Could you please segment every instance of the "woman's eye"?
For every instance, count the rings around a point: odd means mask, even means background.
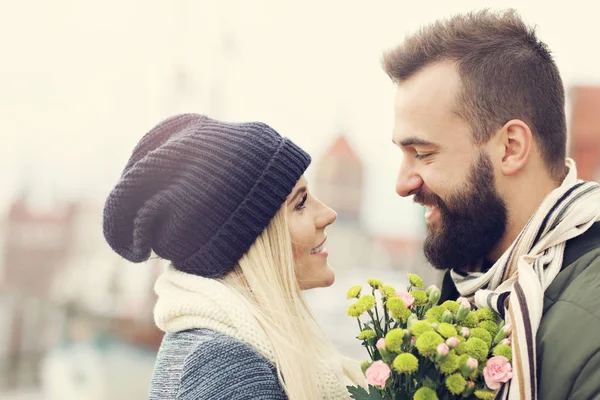
[[[305,204],[307,200],[307,194],[304,194],[300,202],[295,208],[297,210],[299,210],[305,208]]]

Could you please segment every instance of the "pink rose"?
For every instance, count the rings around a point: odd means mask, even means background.
[[[469,328],[465,327],[461,328],[461,335],[466,338],[470,335],[470,331]]]
[[[500,389],[502,383],[505,383],[512,378],[512,367],[507,358],[503,356],[496,356],[488,359],[486,366],[483,371],[484,377],[486,384],[490,389],[495,390]]]
[[[415,300],[413,296],[409,292],[403,291],[399,291],[398,293],[397,291],[397,296],[402,299],[406,307],[411,307],[414,303]]]
[[[462,306],[466,308],[469,310],[471,309],[471,305],[468,299],[464,297],[460,297],[455,301],[460,305],[464,305]]]
[[[415,345],[416,343],[416,339],[413,335],[413,337],[411,337],[411,345]]]
[[[505,334],[510,335],[512,332],[512,325],[510,324],[508,324],[503,327],[503,330]]]
[[[449,351],[449,349],[448,345],[444,343],[440,343],[437,347],[436,352],[437,350],[437,354],[443,357],[448,355]]]
[[[391,372],[389,366],[383,361],[379,360],[374,362],[366,371],[365,373],[368,383],[371,385],[382,388],[385,386],[386,382],[389,378]]]
[[[453,348],[457,347],[460,343],[460,341],[457,337],[453,336],[446,340],[446,344],[450,347]]]
[[[380,350],[385,350],[386,348],[385,340],[384,338],[380,338],[377,342],[376,344],[376,348]]]
[[[506,338],[501,341],[501,344],[509,346],[511,346],[511,340],[510,338]]]

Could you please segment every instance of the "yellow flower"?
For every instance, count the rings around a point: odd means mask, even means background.
[[[381,280],[380,280],[373,278],[369,278],[367,281],[367,282],[372,288],[377,289],[384,284],[383,283]]]
[[[410,374],[414,372],[418,369],[418,365],[419,363],[417,358],[412,354],[408,353],[404,353],[397,356],[394,360],[392,366],[398,373]]]
[[[436,393],[433,389],[426,387],[422,387],[416,391],[414,395],[413,400],[438,400],[437,394]]]
[[[467,354],[482,363],[486,361],[488,356],[489,348],[487,344],[483,340],[473,337],[467,340],[466,345]]]
[[[479,320],[479,321],[483,321],[487,320],[494,321],[496,320],[496,315],[492,309],[488,308],[481,308],[476,311],[477,316]]]
[[[424,283],[421,277],[415,274],[409,273],[408,276],[410,284],[415,287],[421,289],[424,287]]]
[[[470,337],[473,338],[473,337],[478,338],[482,340],[490,347],[492,343],[492,337],[490,333],[486,330],[478,327],[479,328],[474,328],[470,330]]]
[[[483,400],[492,400],[496,397],[496,393],[488,390],[476,390],[475,393],[474,393],[477,398]]]
[[[385,338],[385,342],[387,350],[398,353],[401,352],[401,346],[403,341],[404,333],[402,329],[397,328],[391,330],[386,334]]]
[[[506,357],[509,361],[510,362],[512,362],[512,350],[510,346],[502,344],[498,344],[493,350],[493,355],[496,356],[502,356]]]
[[[428,357],[434,356],[438,345],[444,342],[443,338],[437,333],[432,331],[422,333],[416,340],[416,345],[417,349],[421,355]]]
[[[427,311],[425,315],[427,321],[432,322],[439,322],[441,321],[441,317],[443,313],[445,310],[445,308],[441,306],[435,306],[427,310]]]
[[[452,351],[451,350],[440,365],[440,371],[446,375],[450,374],[454,372],[458,369],[459,365],[459,357]]]
[[[464,390],[466,386],[466,382],[464,378],[459,374],[454,374],[447,377],[445,383],[446,386],[451,393],[455,395],[461,394]]]
[[[374,308],[376,304],[376,302],[374,296],[370,295],[364,295],[362,296],[361,296],[356,304],[360,308],[362,312],[365,312]]]
[[[362,308],[358,306],[358,303],[353,303],[355,304],[350,305],[347,311],[347,314],[351,317],[358,318],[363,312]]]
[[[358,285],[354,286],[353,286],[348,290],[347,295],[347,299],[356,298],[358,298],[362,290],[362,286]]]
[[[411,293],[415,300],[415,305],[418,306],[422,306],[427,304],[429,299],[425,292],[421,290],[412,290]]]
[[[402,299],[397,297],[392,297],[387,300],[385,305],[390,312],[392,317],[396,319],[401,319],[404,323],[412,313],[405,305]]]
[[[455,314],[457,313],[460,306],[457,301],[448,300],[441,304],[442,308],[443,307]]]
[[[411,333],[417,338],[424,333],[429,331],[433,331],[433,327],[432,326],[429,322],[425,321],[416,321],[410,328]]]
[[[395,288],[390,285],[384,284],[380,289],[384,296],[388,298],[392,298],[396,297],[396,292]]]
[[[366,340],[375,338],[377,336],[375,332],[376,331],[374,331],[370,329],[366,329],[362,331],[361,331],[358,336],[358,339],[362,340]]]
[[[447,338],[454,336],[458,336],[458,334],[456,330],[452,324],[446,323],[439,323],[438,326],[437,331],[442,337]]]

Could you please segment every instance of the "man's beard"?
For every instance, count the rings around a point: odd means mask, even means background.
[[[435,194],[421,190],[415,193],[414,200],[422,204],[437,206],[440,216],[434,226],[428,226],[428,233],[424,246],[424,252],[427,259],[435,268],[440,269],[454,268],[458,270],[468,270],[473,267],[475,263],[490,253],[505,233],[507,221],[507,212],[505,204],[495,188],[495,181],[491,161],[486,154],[480,153],[476,164],[472,167],[465,187],[453,194],[445,201]]]

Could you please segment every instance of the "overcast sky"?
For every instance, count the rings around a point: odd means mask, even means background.
[[[518,9],[528,23],[537,24],[539,35],[553,50],[567,89],[576,84],[600,84],[600,54],[596,48],[600,30],[591,2],[507,1],[411,1],[380,1],[369,4],[357,1],[234,1],[82,0],[26,1],[0,1],[0,133],[2,137],[0,164],[0,213],[4,213],[9,200],[24,185],[33,188],[38,204],[48,204],[48,199],[85,197],[101,202],[120,172],[137,140],[162,118],[178,112],[198,112],[233,121],[262,119],[318,157],[341,131],[347,135],[366,165],[365,217],[370,230],[400,235],[410,233],[421,217],[410,201],[397,198],[394,192],[394,179],[402,155],[391,143],[393,87],[379,67],[380,52],[400,42],[406,34],[435,19],[483,7]]]

